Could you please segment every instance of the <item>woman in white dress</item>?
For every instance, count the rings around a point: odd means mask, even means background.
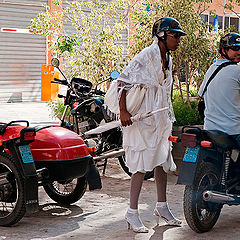
[[[120,115],[121,122],[124,127],[123,132],[123,147],[125,151],[126,159],[126,163],[132,175],[131,179],[130,198],[130,205],[125,216],[128,226],[132,228],[134,232],[148,232],[148,230],[144,225],[141,220],[138,213],[138,201],[145,173],[154,169],[157,192],[157,202],[154,211],[154,215],[160,217],[166,221],[168,225],[180,225],[181,221],[174,217],[168,207],[166,200],[166,195],[167,173],[169,170],[174,171],[176,167],[171,154],[171,145],[168,138],[171,133],[174,120],[174,116],[171,103],[172,72],[172,60],[169,51],[175,51],[179,45],[181,36],[185,35],[178,21],[172,18],[164,17],[154,23],[153,30],[153,37],[154,41],[152,45],[146,48],[133,58],[128,65],[123,71],[117,80]],[[126,97],[130,89],[137,86],[145,90],[145,95],[137,113],[144,113],[165,107],[169,107],[169,111],[160,112],[140,121],[132,123],[131,118],[132,114],[127,111]]]

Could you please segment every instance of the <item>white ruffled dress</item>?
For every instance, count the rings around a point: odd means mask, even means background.
[[[146,48],[133,58],[128,65],[123,71],[117,80],[119,84],[118,95],[119,100],[123,89],[129,90],[129,86],[132,86],[138,84],[147,88],[143,101],[138,113],[144,113],[168,106],[169,110],[155,114],[150,117],[138,122],[134,122],[131,126],[123,127],[123,147],[125,151],[126,163],[131,173],[151,171],[157,166],[162,166],[165,172],[176,170],[176,166],[173,160],[171,152],[171,142],[168,141],[168,137],[171,135],[172,129],[172,124],[175,120],[172,108],[171,99],[172,73],[171,75],[172,65],[172,61],[170,56],[169,70],[166,70],[166,78],[164,78],[164,73],[162,69],[162,63],[160,49],[156,40],[152,45]],[[122,83],[126,83],[126,87],[125,89]]]

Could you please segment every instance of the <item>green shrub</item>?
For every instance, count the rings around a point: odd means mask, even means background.
[[[172,103],[175,115],[176,121],[174,124],[174,126],[193,125],[199,125],[203,124],[203,122],[200,117],[199,113],[197,109],[197,101],[191,101],[191,103],[192,111],[189,107],[186,101],[183,102],[180,97],[176,97],[173,101],[173,103]]]
[[[58,117],[60,119],[63,114],[65,107],[64,103],[59,101],[55,102],[48,102],[48,105],[51,110],[51,113],[53,117]],[[66,114],[66,116],[70,116],[70,108],[69,108]]]

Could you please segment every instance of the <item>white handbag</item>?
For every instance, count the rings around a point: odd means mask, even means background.
[[[140,85],[134,85],[128,92],[127,90],[126,101],[127,109],[129,113],[133,116],[137,113],[140,108],[146,92],[146,88]],[[120,114],[119,108],[119,104],[117,94],[117,80],[114,80],[111,84],[111,85],[104,97],[104,103],[112,113],[119,114]]]

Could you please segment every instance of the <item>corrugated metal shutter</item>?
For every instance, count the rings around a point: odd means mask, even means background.
[[[41,92],[41,64],[46,64],[46,38],[32,34],[22,33],[0,32],[0,102],[23,101],[39,101]],[[0,28],[5,28],[12,29],[10,28],[26,29],[29,25],[31,19],[36,17],[39,12],[44,11],[43,4],[47,4],[48,0],[8,0],[6,1],[0,0]]]

